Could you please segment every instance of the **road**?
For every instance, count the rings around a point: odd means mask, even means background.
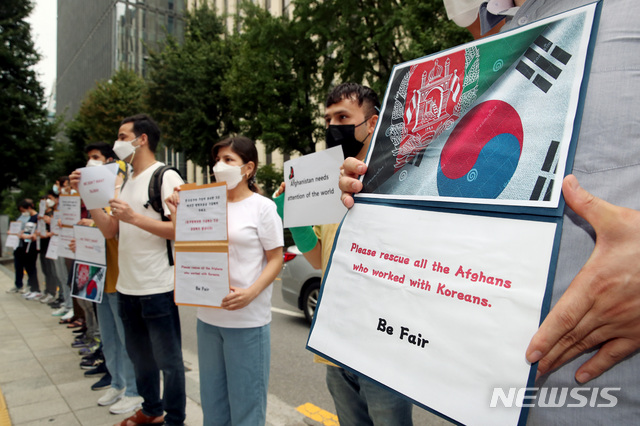
[[[331,425],[335,414],[334,404],[325,384],[325,366],[313,362],[313,354],[305,349],[309,331],[309,325],[304,318],[302,313],[282,300],[279,278],[274,284],[272,303],[271,346],[271,364],[268,409],[268,422],[270,426]],[[193,394],[197,392],[197,349],[196,326],[196,308],[181,306],[180,310],[183,336],[183,349],[187,366],[195,370],[187,374],[189,380],[187,384],[189,396],[199,401],[199,394],[196,399]],[[450,425],[450,423],[418,407],[414,407],[414,425]],[[295,409],[308,403],[327,412],[328,420],[315,422]]]

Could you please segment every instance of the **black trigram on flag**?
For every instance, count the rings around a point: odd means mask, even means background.
[[[532,47],[528,48],[523,57],[516,66],[516,69],[542,91],[547,93],[553,84],[552,80],[556,80],[562,71],[561,67],[567,64],[571,57],[570,54],[543,36],[539,36],[534,42],[534,46],[542,50],[542,53]]]
[[[553,174],[555,174],[557,166],[556,160],[556,156],[559,145],[559,141],[552,141],[549,147],[543,164],[541,168],[542,172],[550,173],[553,166]],[[539,200],[541,196],[548,178],[543,176],[538,176],[538,177],[531,195],[530,200]],[[544,193],[544,201],[550,201],[554,182],[554,178],[549,178],[547,187]]]

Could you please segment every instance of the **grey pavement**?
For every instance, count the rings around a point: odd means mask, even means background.
[[[98,378],[86,378],[79,366],[81,359],[77,349],[72,348],[73,334],[64,326],[58,324],[59,319],[50,315],[52,311],[48,306],[36,301],[27,301],[19,294],[5,292],[13,286],[13,272],[0,264],[0,391],[5,400],[11,425],[18,426],[60,425],[65,426],[83,425],[98,426],[113,425],[133,414],[111,415],[107,407],[99,407],[96,400],[107,391],[93,391],[89,388]],[[202,415],[197,392],[198,387],[193,378],[197,371],[188,371],[187,425],[202,425]],[[0,397],[0,424],[5,425],[1,411],[2,405]]]
[[[42,426],[46,425],[77,426],[101,426],[114,425],[134,413],[111,415],[106,407],[97,406],[97,401],[106,391],[92,391],[90,387],[99,378],[86,378],[79,366],[81,359],[77,349],[72,348],[73,334],[66,326],[58,324],[59,318],[51,315],[52,311],[46,304],[26,300],[19,294],[5,292],[13,287],[14,275],[12,270],[0,264],[0,426]],[[270,392],[267,407],[267,426],[317,426],[333,423],[323,421],[320,414],[305,416]],[[187,413],[186,424],[190,426],[202,425],[203,421],[200,403],[197,355],[183,349],[186,371]],[[318,417],[317,421],[310,417]]]

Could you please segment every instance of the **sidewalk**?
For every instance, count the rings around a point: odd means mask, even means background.
[[[73,337],[72,331],[58,324],[58,318],[51,316],[52,309],[36,301],[27,301],[18,294],[7,294],[6,291],[13,287],[13,273],[0,264],[0,426],[10,425],[19,426],[53,425],[68,426],[80,425],[101,426],[112,425],[133,414],[111,415],[107,407],[99,407],[96,400],[107,391],[92,391],[89,387],[99,379],[85,377],[79,366],[81,359],[76,349],[70,348]],[[187,425],[202,425],[202,414],[200,404],[187,394]]]

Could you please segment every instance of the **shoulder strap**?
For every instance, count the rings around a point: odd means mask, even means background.
[[[182,178],[179,170],[171,166],[165,165],[158,168],[154,171],[149,183],[148,194],[149,199],[145,205],[145,208],[152,207],[154,211],[160,214],[162,221],[170,221],[164,214],[162,195],[162,181],[164,173],[169,170],[173,170]],[[167,248],[167,254],[170,266],[174,266],[174,262],[172,254],[171,240],[166,240]]]

